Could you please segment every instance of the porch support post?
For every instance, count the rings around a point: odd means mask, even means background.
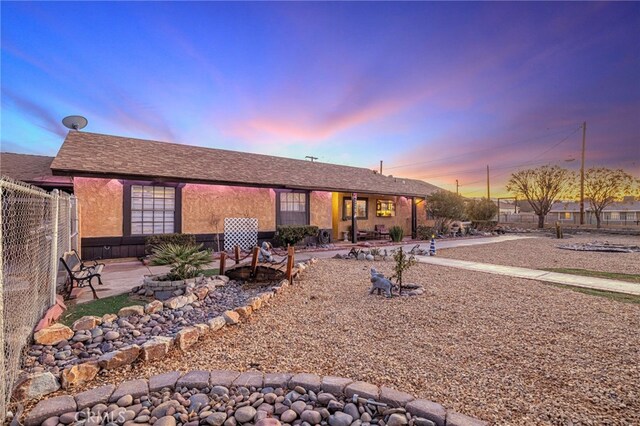
[[[417,237],[417,197],[411,197],[411,235],[412,239],[416,239]]]
[[[352,232],[351,239],[352,243],[357,243],[357,221],[356,216],[357,218],[357,193],[352,193],[351,196],[352,211],[351,224],[351,234]]]

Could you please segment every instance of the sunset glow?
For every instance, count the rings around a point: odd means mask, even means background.
[[[421,179],[454,191],[458,179],[462,195],[479,196],[486,194],[486,166],[490,165],[492,196],[506,194],[504,185],[509,173],[521,167],[552,163],[578,169],[583,121],[587,122],[587,166],[621,167],[638,176],[640,171],[640,3],[282,3],[157,2],[2,2],[2,151],[55,155],[67,131],[60,122],[65,115],[80,114],[90,120],[86,131],[299,158],[312,154],[321,161],[377,169],[383,159],[383,173]]]

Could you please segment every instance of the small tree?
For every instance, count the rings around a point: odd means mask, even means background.
[[[470,220],[475,221],[489,221],[493,219],[498,212],[498,206],[492,201],[486,198],[482,198],[481,200],[471,200],[467,203],[465,207],[466,215]]]
[[[444,233],[449,223],[454,220],[462,220],[465,214],[464,198],[457,194],[445,190],[441,190],[431,194],[426,197],[426,210],[429,215],[435,219],[435,228],[438,233]]]
[[[634,177],[628,173],[621,169],[612,169],[601,167],[596,168],[591,168],[586,171],[584,183],[585,198],[588,199],[597,221],[597,228],[601,228],[602,213],[605,207],[622,198],[623,196],[631,193],[634,182]]]
[[[534,169],[529,169],[521,170],[512,174],[506,186],[507,190],[521,197],[526,199],[538,217],[538,228],[544,228],[544,218],[550,210],[554,202],[564,195],[569,193],[573,187],[575,179],[574,173],[566,169],[556,166],[545,165]]]
[[[157,246],[152,250],[153,256],[151,264],[156,266],[161,265],[170,265],[171,269],[168,275],[169,279],[174,280],[183,280],[195,277],[202,271],[202,267],[211,262],[211,254],[209,250],[202,250],[203,245],[185,245],[170,243],[165,243]]]
[[[401,295],[402,291],[403,277],[404,272],[416,263],[415,257],[412,255],[408,255],[404,252],[402,247],[398,247],[400,248],[396,249],[393,256],[395,261],[394,270],[394,274],[391,278],[396,280],[399,287],[399,294]]]
[[[220,252],[221,250],[220,241],[219,224],[220,226],[221,219],[218,215],[214,214],[210,217],[210,222],[214,229],[216,233],[217,251]]]

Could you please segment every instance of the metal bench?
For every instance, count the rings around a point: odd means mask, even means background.
[[[89,286],[93,294],[94,299],[98,299],[97,294],[92,282],[93,278],[97,278],[99,285],[103,285],[101,278],[101,273],[105,265],[94,261],[92,265],[86,265],[80,258],[78,254],[75,250],[65,253],[60,259],[68,273],[68,277],[69,282],[67,298],[70,296],[73,289],[74,283],[76,283],[78,288]]]

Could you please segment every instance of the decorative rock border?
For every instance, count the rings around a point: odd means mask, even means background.
[[[101,370],[111,370],[130,364],[137,360],[150,361],[163,358],[175,347],[183,351],[187,350],[196,343],[202,336],[219,330],[226,326],[237,325],[262,307],[273,297],[289,286],[288,280],[284,279],[267,291],[247,300],[247,305],[237,307],[232,310],[228,310],[204,323],[187,326],[178,331],[174,337],[158,335],[141,344],[129,344],[104,354],[97,359],[85,360],[65,368],[58,374],[46,371],[24,374],[13,392],[14,397],[17,401],[42,397],[59,389],[91,382]],[[144,306],[132,306],[121,309],[118,315],[108,314],[103,317],[84,317],[74,323],[74,330],[91,330],[103,321],[125,319],[132,315],[150,314],[165,309],[180,309],[201,299],[208,292],[199,293],[199,288],[195,288],[193,293],[174,297],[163,302],[155,300]],[[74,331],[61,324],[55,324],[49,328],[38,331],[36,338],[45,344],[74,337]],[[310,259],[300,271],[317,261]],[[202,288],[210,290],[205,283]]]
[[[138,380],[126,381],[117,386],[109,384],[76,394],[60,396],[41,401],[26,415],[25,426],[68,424],[82,422],[86,425],[101,424],[106,421],[126,425],[143,424],[161,426],[191,425],[234,426],[240,425],[277,426],[289,424],[305,426],[317,425],[344,426],[483,426],[489,423],[447,409],[438,403],[422,399],[416,399],[410,394],[386,387],[340,377],[328,376],[323,377],[307,373],[264,373],[257,371],[240,372],[227,370],[205,371],[196,370],[183,373],[173,371]]]

